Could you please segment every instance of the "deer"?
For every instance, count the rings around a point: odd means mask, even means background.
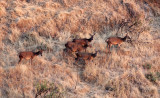
[[[79,52],[85,50],[86,52],[86,50],[88,46],[89,45],[86,45],[82,46],[77,44],[75,45],[74,46],[70,48],[72,52]]]
[[[82,39],[73,39],[72,43],[73,42],[74,42],[83,46],[86,45],[90,45],[88,44],[92,41],[95,34],[93,34],[89,39],[86,38]]]
[[[118,45],[119,49],[120,47],[120,45],[128,39],[130,39],[131,41],[131,39],[128,35],[127,33],[126,36],[122,38],[120,37],[110,37],[105,41],[107,44],[106,53],[107,51],[108,46],[109,47],[109,51],[110,53],[110,49],[112,45]]]
[[[36,56],[41,55],[42,57],[42,54],[43,50],[39,50],[38,52],[34,52],[30,51],[20,52],[19,55],[19,60],[18,64],[20,64],[23,59],[30,60],[31,60],[31,66],[32,64],[32,59]]]
[[[75,58],[75,60],[79,60],[80,58],[86,61],[87,60],[91,60],[97,56],[97,51],[94,53],[79,53],[81,52],[76,53],[77,58]]]
[[[84,46],[70,41],[65,44],[66,50],[70,50],[71,52],[75,52],[85,50],[86,51],[87,46],[88,48],[88,44],[84,45]]]

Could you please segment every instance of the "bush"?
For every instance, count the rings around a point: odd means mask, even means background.
[[[148,73],[150,74],[146,74],[145,77],[150,81],[154,83],[156,83],[156,77],[152,74],[154,73]]]
[[[105,89],[107,91],[114,91],[115,89],[115,88],[110,86],[106,86]]]
[[[36,92],[37,90],[35,97],[36,98],[39,96],[43,97],[42,96],[44,97],[42,98],[63,98],[64,96],[64,89],[60,86],[58,86],[53,83],[49,83],[45,81],[41,83],[38,83],[36,86]]]
[[[147,69],[151,69],[151,65],[150,64],[146,64],[142,66],[144,67],[142,68]]]
[[[159,81],[160,79],[160,72],[156,72],[156,76]]]

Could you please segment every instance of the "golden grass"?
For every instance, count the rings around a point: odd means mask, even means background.
[[[20,32],[24,32],[31,29],[31,27],[34,27],[34,21],[30,18],[23,18],[19,19],[19,21],[17,23],[17,27],[22,31]]]
[[[7,15],[6,14],[5,8],[3,7],[1,7],[0,10],[0,17]]]
[[[110,93],[110,96],[114,96],[119,98],[124,97],[128,98],[129,97],[133,98],[134,97],[143,97],[141,96],[149,97],[159,97],[157,96],[158,94],[157,89],[144,78],[143,75],[140,70],[136,71],[137,70],[131,70],[130,72],[126,72],[123,74],[121,76],[107,82],[106,87],[111,87],[113,90],[114,91]],[[137,88],[137,84],[138,86],[140,82],[141,84],[142,85]],[[146,86],[147,84],[147,88]]]
[[[141,1],[133,0],[116,0],[46,0],[48,1],[40,0],[22,0],[4,0],[0,2],[0,69],[0,96],[7,97],[13,97],[17,98],[26,97],[32,98],[35,97],[37,84],[47,80],[47,83],[54,83],[61,86],[66,90],[65,97],[70,98],[93,98],[141,98],[145,97],[150,98],[160,98],[159,90],[160,82],[157,74],[160,68],[159,51],[160,53],[159,28],[159,0],[139,0]],[[92,47],[87,48],[87,52],[92,53],[99,50],[97,57],[91,61],[87,61],[85,65],[80,62],[76,62],[74,57],[67,55],[63,57],[62,54],[65,47],[64,44],[68,41],[72,41],[73,38],[88,38],[95,33],[96,33],[92,42],[91,43]],[[121,37],[128,32],[134,42],[130,43],[124,42],[119,48],[112,46],[110,54],[106,53],[106,45],[105,40],[112,36],[119,36]],[[17,64],[19,59],[18,53],[22,51],[37,51],[40,49],[44,49],[43,56],[38,56],[33,59],[33,65],[30,65],[29,61],[25,60],[20,64]],[[150,74],[150,73],[156,76],[155,81],[147,79],[146,74]],[[118,31],[118,27],[125,21],[129,21],[126,25]],[[147,63],[150,68],[143,68]]]

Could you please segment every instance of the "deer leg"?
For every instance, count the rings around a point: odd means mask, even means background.
[[[118,48],[120,48],[120,44],[118,44]]]
[[[30,60],[31,62],[31,66],[32,64],[32,58]]]
[[[68,53],[71,57],[73,54],[73,50],[72,49],[68,49]]]
[[[110,51],[110,44],[111,43],[107,42],[106,52],[107,54],[107,48],[109,48],[109,53]]]
[[[85,59],[84,61],[84,65],[88,64],[87,63]],[[84,68],[85,70],[85,65]]]
[[[65,56],[65,54],[63,50],[62,55],[64,58]]]
[[[106,50],[106,54],[107,52],[108,44],[107,43]]]
[[[21,57],[18,63],[19,65],[20,63],[22,60],[22,59]]]
[[[87,48],[85,48],[85,53],[87,50]]]
[[[66,50],[68,49],[64,50],[62,54],[63,58],[67,56],[67,54],[68,50]]]
[[[67,48],[65,48],[62,53],[62,56],[65,57],[67,55],[65,55],[67,51]]]
[[[122,44],[118,44],[118,48],[120,51],[120,45]]]
[[[109,44],[109,53],[111,53],[111,44]]]

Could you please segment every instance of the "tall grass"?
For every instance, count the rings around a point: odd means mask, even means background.
[[[54,93],[56,97],[62,94],[64,95],[61,97],[74,98],[88,98],[86,97],[104,98],[108,97],[115,98],[133,98],[149,97],[159,98],[159,87],[160,83],[159,78],[159,66],[160,62],[159,57],[160,48],[159,47],[160,43],[159,38],[159,25],[160,21],[159,14],[159,1],[157,0],[95,0],[28,0],[4,0],[0,2],[0,77],[0,96],[7,97],[13,97],[17,98],[26,97],[33,98],[37,94],[41,96]],[[76,62],[74,57],[69,55],[62,56],[65,43],[75,38],[88,38],[95,33],[95,35],[91,43],[92,47],[87,48],[87,52],[91,53],[97,51],[99,51],[96,58],[91,61],[87,61],[86,64],[80,62]],[[111,49],[111,54],[105,53],[107,44],[105,42],[106,39],[113,36],[123,37],[127,32],[132,39],[132,43],[124,42],[118,49],[115,45]],[[40,49],[45,50],[42,57],[38,56],[33,59],[33,65],[30,65],[28,60],[23,60],[22,64],[18,64],[19,57],[18,56],[19,52],[24,51],[37,51]],[[60,84],[65,92],[59,89]],[[57,84],[55,86],[47,85],[53,83]],[[46,80],[48,84],[41,82]],[[35,83],[39,86],[36,88]]]

